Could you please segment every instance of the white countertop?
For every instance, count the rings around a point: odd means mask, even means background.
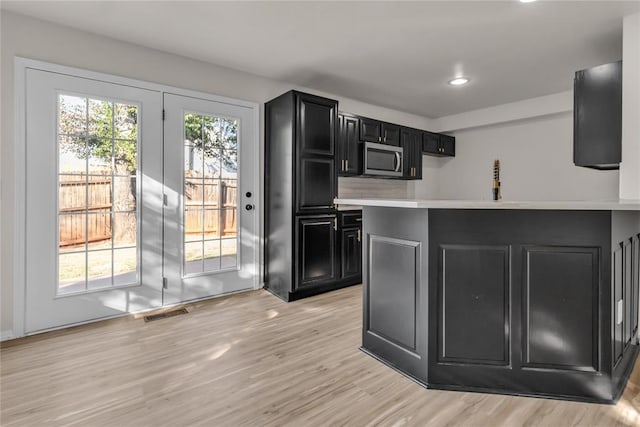
[[[438,209],[492,209],[569,210],[605,210],[628,211],[640,211],[640,200],[585,201],[501,201],[497,202],[489,200],[448,200],[369,198],[338,198],[333,201],[338,205],[385,207],[416,208],[421,209],[427,208]]]

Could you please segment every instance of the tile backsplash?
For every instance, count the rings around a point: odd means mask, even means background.
[[[338,177],[338,196],[342,198],[347,198],[351,197],[358,198],[364,198],[368,197],[375,198],[390,198],[401,199],[410,197],[408,181],[387,179],[364,178],[346,177]]]

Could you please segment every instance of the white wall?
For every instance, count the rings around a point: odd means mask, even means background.
[[[574,166],[572,140],[573,124],[571,111],[548,116],[456,131],[456,158],[438,159],[436,165],[431,161],[422,168],[436,171],[435,176],[438,183],[436,197],[442,199],[492,199],[492,171],[494,159],[500,159],[503,200],[609,200],[618,198],[618,171],[600,171]],[[433,194],[433,188],[428,181],[414,184],[416,198],[428,197]]]
[[[1,18],[1,128],[1,179],[2,183],[0,268],[0,330],[4,334],[12,329],[13,243],[14,205],[14,180],[16,169],[14,162],[14,57],[18,56],[122,76],[261,103],[292,89],[306,90],[296,86],[237,71],[75,30],[16,14],[3,11]],[[433,125],[429,119],[372,105],[330,94],[307,90],[312,93],[332,97],[340,102],[340,110],[372,117],[417,128],[429,128]],[[406,195],[409,184],[397,180],[390,189]],[[261,162],[262,166],[263,126],[261,118]],[[348,190],[349,182],[341,183]]]
[[[635,199],[640,200],[640,13],[624,17],[623,26],[623,106],[622,129],[622,161],[620,167],[620,185],[619,198],[624,199]]]

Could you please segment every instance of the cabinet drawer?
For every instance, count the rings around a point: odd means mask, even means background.
[[[360,226],[362,222],[362,215],[361,211],[349,211],[340,213],[340,226],[343,228]]]

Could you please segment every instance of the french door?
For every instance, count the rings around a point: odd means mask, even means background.
[[[27,68],[26,79],[26,290],[25,329],[27,333],[156,307],[162,305],[162,204],[162,160],[161,93],[153,91]]]
[[[258,239],[257,216],[255,209],[257,195],[254,180],[257,171],[255,123],[252,108],[166,93],[164,97],[165,119],[165,147],[164,166],[166,199],[164,229],[164,303],[168,304],[254,288],[258,284],[257,255]]]
[[[25,283],[24,332],[29,333],[155,308],[179,302],[257,287],[257,220],[254,207],[257,143],[255,110],[249,107],[184,96],[166,94],[162,88],[116,83],[26,67],[25,78],[25,141]]]

